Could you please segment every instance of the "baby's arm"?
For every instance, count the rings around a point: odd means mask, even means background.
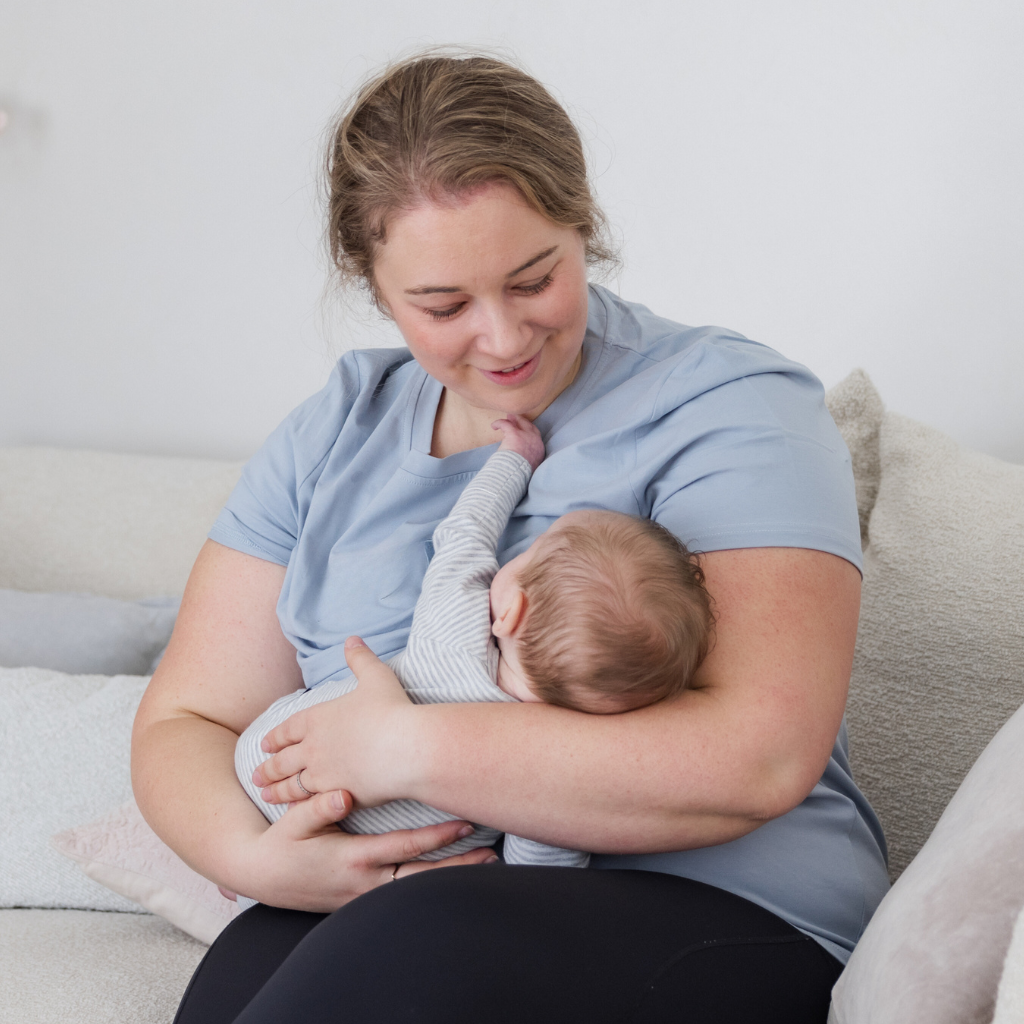
[[[466,649],[477,657],[483,657],[490,642],[490,614],[488,590],[498,567],[494,550],[516,506],[525,494],[533,469],[543,459],[543,443],[537,430],[525,417],[511,416],[494,424],[505,436],[501,446],[466,487],[448,517],[440,523],[433,534],[434,556],[428,567],[414,613],[409,645],[419,641],[433,641]]]

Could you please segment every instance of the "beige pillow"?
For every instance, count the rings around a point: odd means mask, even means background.
[[[848,705],[851,762],[855,778],[881,819],[889,845],[891,875],[895,879],[916,854],[968,770],[994,734],[1024,700],[1024,468],[967,450],[935,430],[889,412],[882,420],[879,441],[881,480],[870,518],[859,631]]]
[[[846,378],[825,395],[826,404],[844,439],[850,453],[855,482],[862,546],[867,546],[869,519],[877,497],[881,473],[879,442],[880,427],[884,414],[884,407],[879,394],[865,372],[856,368]]]
[[[56,834],[51,841],[59,851],[78,863],[88,877],[160,916],[195,938],[209,944],[239,911],[237,903],[226,899],[214,884],[195,872],[161,841],[144,820],[134,801],[129,801],[94,822]]]
[[[984,751],[956,793],[922,850],[882,901],[834,989],[830,1020],[835,1024],[987,1024],[991,1021],[1000,974],[1016,919],[1024,902],[1024,773],[1020,770],[1024,745],[1024,708],[1017,711]]]

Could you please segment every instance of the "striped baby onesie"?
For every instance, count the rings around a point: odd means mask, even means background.
[[[388,660],[412,701],[419,704],[484,701],[515,701],[497,686],[499,653],[491,633],[489,587],[498,567],[495,550],[510,516],[526,492],[532,471],[526,459],[512,451],[495,452],[465,489],[448,517],[437,526],[433,535],[434,555],[427,569],[416,605],[407,648]],[[262,737],[299,710],[353,691],[357,681],[350,676],[291,693],[275,702],[245,730],[235,748],[236,773],[248,795],[270,821],[280,819],[288,806],[264,803],[250,776],[268,756],[259,748]],[[455,816],[413,800],[398,800],[380,806],[353,811],[339,824],[346,832],[374,834],[455,820]],[[505,863],[587,867],[590,853],[558,848],[509,834],[505,838],[503,855]],[[419,859],[436,860],[494,844],[501,832],[478,824],[474,834]]]

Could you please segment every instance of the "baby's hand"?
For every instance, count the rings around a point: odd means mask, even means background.
[[[520,414],[510,414],[505,418],[491,423],[492,429],[501,431],[504,438],[498,450],[514,451],[527,459],[535,471],[545,456],[545,448],[539,431],[530,420]]]

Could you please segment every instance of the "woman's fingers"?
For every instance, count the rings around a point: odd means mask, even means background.
[[[324,913],[333,911],[355,897],[404,874],[436,867],[485,863],[495,858],[492,850],[486,848],[436,862],[408,864],[409,860],[441,848],[472,832],[469,822],[456,820],[422,828],[376,835],[347,834],[336,826],[351,810],[354,798],[345,790],[318,793],[301,803],[293,804],[283,816],[260,835],[254,855],[254,890],[246,893],[263,902],[278,901],[273,904]]]
[[[417,861],[405,863],[400,865],[394,876],[396,879],[431,869],[476,864],[496,863],[499,859],[491,847],[481,847],[464,854],[435,861]]]
[[[299,772],[281,781],[268,786],[263,786],[261,793],[262,799],[271,804],[288,803],[295,803],[307,800],[316,793],[311,784],[307,773],[300,779]],[[258,768],[254,774],[254,782],[260,770]]]
[[[261,749],[269,753],[275,753],[289,746],[301,742],[305,737],[307,728],[306,711],[300,711],[286,719],[283,723],[267,733],[261,742]]]
[[[303,756],[298,746],[289,746],[262,763],[255,769],[252,778],[255,784],[262,787],[269,787],[293,777],[305,767]],[[313,792],[313,787],[307,785],[307,789]]]
[[[365,837],[367,841],[364,852],[367,862],[379,865],[394,865],[413,860],[422,855],[439,849],[473,833],[473,827],[469,822],[457,820],[413,829],[401,830]]]

